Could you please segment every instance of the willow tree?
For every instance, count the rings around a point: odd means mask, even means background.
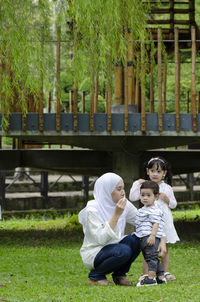
[[[79,82],[84,77],[91,77],[91,99],[94,95],[95,77],[99,75],[107,88],[111,87],[113,77],[114,63],[125,65],[127,58],[127,50],[130,43],[141,44],[135,41],[144,41],[147,35],[146,28],[146,19],[149,9],[149,5],[148,1],[134,0],[61,0],[55,2],[57,6],[57,12],[60,17],[58,23],[63,18],[68,21],[70,32],[70,38],[73,42],[74,51],[73,55],[72,70],[74,74],[75,82]]]
[[[44,49],[41,41],[43,36],[49,34],[50,20],[49,21],[50,11],[50,2],[43,0],[36,1],[32,0],[1,0],[0,3],[0,111],[6,115],[13,111],[18,111],[26,113],[31,97],[36,104],[41,92],[41,79],[45,82],[45,73],[44,71],[47,67],[47,55],[44,55]],[[8,120],[4,119],[5,123]]]

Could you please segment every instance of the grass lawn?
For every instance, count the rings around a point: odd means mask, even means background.
[[[1,257],[0,278],[0,302],[7,301],[11,302],[32,301],[36,302],[43,301],[51,302],[56,301],[134,301],[154,302],[183,301],[200,302],[200,271],[199,267],[200,261],[200,244],[192,239],[170,246],[171,264],[170,271],[176,275],[177,281],[162,285],[138,288],[134,286],[130,287],[111,286],[107,287],[92,286],[87,284],[87,276],[88,272],[84,267],[80,259],[79,251],[82,241],[82,234],[78,225],[73,226],[72,220],[69,224],[69,219],[67,217],[53,220],[9,220],[0,222],[0,253]],[[137,280],[141,273],[141,254],[131,268],[128,277],[136,286]],[[111,276],[107,277],[111,280]]]

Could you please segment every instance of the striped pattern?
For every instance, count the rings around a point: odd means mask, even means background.
[[[138,210],[136,217],[136,233],[135,231],[136,236],[140,238],[146,236],[150,235],[152,230],[153,223],[157,223],[160,225],[159,226],[156,237],[159,238],[163,237],[164,235],[163,227],[164,225],[164,216],[162,210],[156,206],[152,206],[148,207],[144,206],[142,208]]]

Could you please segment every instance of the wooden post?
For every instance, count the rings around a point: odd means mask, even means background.
[[[123,68],[122,63],[118,63],[120,64],[115,64],[114,71],[115,76],[114,83],[114,103],[117,105],[119,105],[123,103],[123,96],[124,92],[123,83]]]
[[[146,130],[146,118],[145,101],[145,75],[144,58],[144,43],[141,43],[141,131],[145,132]]]
[[[39,96],[38,110],[39,116],[39,131],[42,132],[43,130],[43,98],[44,98],[43,91],[43,81],[44,83],[43,74],[43,66],[44,48],[44,26],[43,24],[41,31],[41,65],[40,78],[41,84]]]
[[[56,56],[57,57],[56,64],[56,100],[56,131],[60,132],[60,123],[61,105],[61,97],[60,80],[60,57],[61,39],[61,27],[59,26],[57,26],[57,39]]]
[[[153,52],[151,48],[150,61],[150,113],[154,113],[154,81],[153,66]]]
[[[82,113],[85,113],[85,91],[82,91],[81,100],[81,105],[82,103],[81,109],[82,107]]]
[[[175,103],[176,121],[176,131],[179,132],[180,130],[180,68],[179,51],[179,29],[177,28],[175,28],[175,34],[174,32],[175,40],[175,46],[174,44],[175,52]]]
[[[196,132],[197,132],[197,119],[196,112],[197,114],[196,105],[196,30],[194,26],[193,25],[191,29],[192,45],[192,66],[191,83],[191,109],[193,124],[193,131]]]
[[[162,123],[162,53],[161,44],[162,32],[161,28],[158,28],[158,35],[157,39],[158,43],[157,55],[158,69],[158,125],[159,131],[162,131],[163,128]]]
[[[166,100],[167,84],[167,52],[165,52],[164,57],[164,75],[163,80],[164,84],[163,91],[163,112],[166,113]]]
[[[69,92],[69,113],[72,113],[73,111],[73,92],[71,89]]]
[[[78,115],[77,117],[78,111],[78,86],[77,81],[78,80],[74,79],[74,91],[73,106],[73,131],[76,132],[77,132],[78,128]]]
[[[190,111],[189,108],[189,101],[190,103],[189,96],[189,91],[187,91],[186,99],[187,103],[187,113],[191,112]]]

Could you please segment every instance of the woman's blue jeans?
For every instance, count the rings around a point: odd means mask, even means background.
[[[126,274],[129,270],[132,263],[140,253],[140,248],[139,239],[134,235],[129,235],[123,238],[119,243],[115,244],[110,244],[102,248],[96,256],[94,262],[94,269],[90,271],[89,276],[90,279],[95,281],[102,280],[106,279],[107,274],[113,273],[113,276],[126,276]]]

